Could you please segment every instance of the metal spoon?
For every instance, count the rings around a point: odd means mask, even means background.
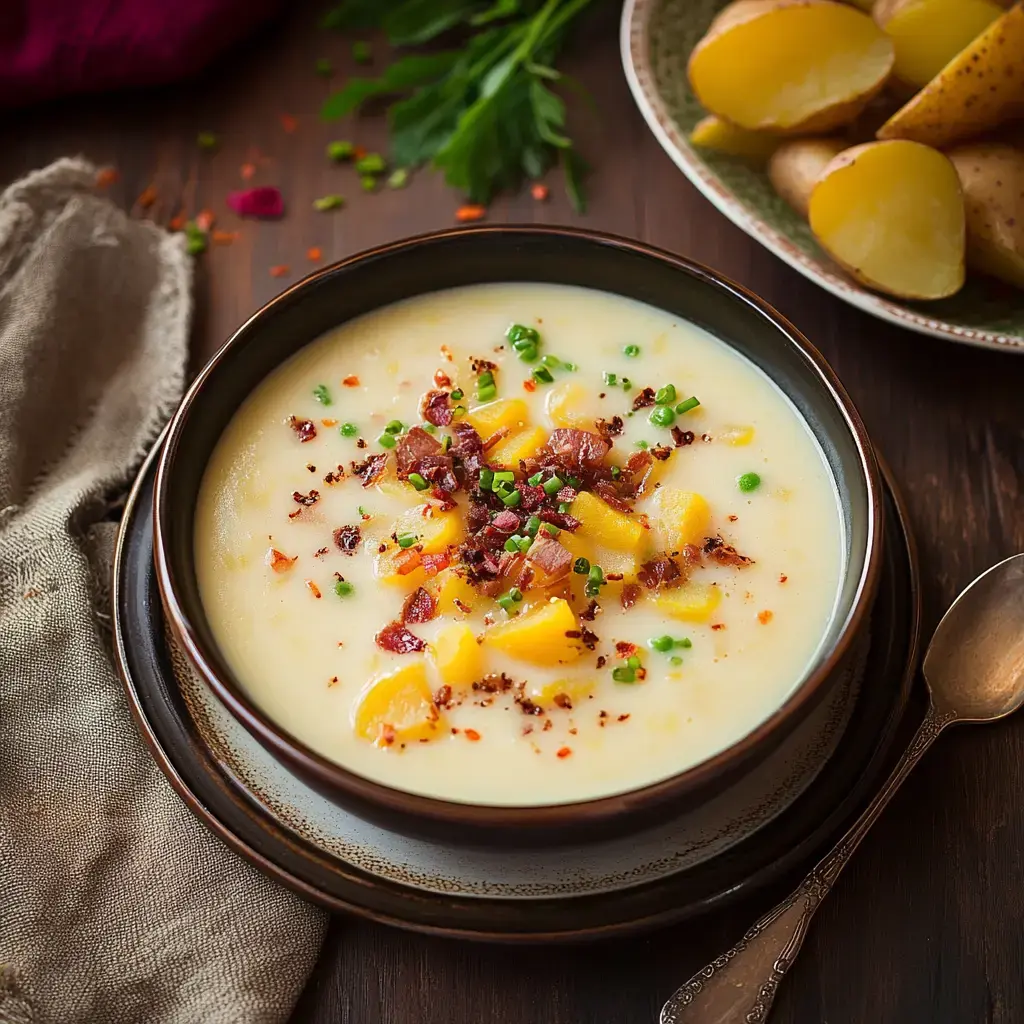
[[[799,952],[813,915],[862,840],[916,764],[946,727],[958,723],[987,723],[1001,719],[1024,705],[1024,552],[1002,562],[983,573],[961,593],[940,622],[924,658],[923,671],[930,696],[928,710],[918,730],[886,782],[855,823],[787,898],[756,922],[736,945],[698,972],[668,1000],[661,1011],[660,1024],[756,1024],[766,1019],[779,985]]]

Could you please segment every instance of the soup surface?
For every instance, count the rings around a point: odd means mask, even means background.
[[[217,642],[242,685],[271,718],[317,751],[356,772],[397,788],[452,800],[531,806],[591,798],[640,787],[690,767],[737,741],[772,713],[805,676],[833,614],[843,554],[840,512],[831,474],[804,421],[772,382],[733,350],[685,321],[628,299],[583,289],[540,284],[473,286],[419,297],[358,319],[308,345],[261,383],[230,421],[205,473],[196,514],[196,563],[202,599]]]

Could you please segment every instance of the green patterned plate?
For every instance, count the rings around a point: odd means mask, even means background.
[[[1024,353],[1024,295],[996,282],[971,279],[955,297],[935,303],[898,303],[864,289],[847,277],[818,247],[804,221],[775,194],[764,173],[730,157],[696,149],[689,144],[688,134],[704,113],[692,93],[685,74],[688,56],[726,0],[625,0],[621,26],[621,47],[623,64],[634,98],[658,141],[691,182],[728,218],[791,266],[838,297],[871,314],[927,335],[978,346]]]

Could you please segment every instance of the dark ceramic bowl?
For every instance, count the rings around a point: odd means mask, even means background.
[[[451,230],[379,247],[320,270],[278,296],[246,322],[204,368],[187,393],[171,423],[158,468],[155,508],[155,560],[163,602],[174,633],[204,682],[239,721],[281,763],[338,804],[397,831],[497,844],[566,842],[597,834],[624,834],[706,802],[778,758],[779,748],[810,728],[828,704],[828,720],[842,723],[856,694],[856,662],[865,645],[869,613],[875,597],[882,545],[881,486],[877,465],[861,420],[826,362],[792,325],[757,297],[698,264],[636,242],[575,229],[511,226]],[[555,806],[503,807],[445,801],[396,790],[354,773],[319,755],[272,721],[251,701],[220,653],[204,613],[193,564],[193,517],[205,464],[228,421],[256,384],[301,347],[343,322],[407,297],[457,286],[502,281],[536,281],[584,286],[643,301],[700,325],[761,367],[801,411],[823,449],[840,492],[845,529],[846,567],[837,610],[816,666],[774,714],[727,750],[666,780],[627,793]],[[809,772],[812,778],[835,744],[823,744]]]

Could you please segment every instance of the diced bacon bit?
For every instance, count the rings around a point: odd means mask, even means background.
[[[157,189],[151,184],[140,194],[136,201],[141,209],[147,209],[153,205],[157,198]]]
[[[427,647],[423,640],[411,632],[401,623],[396,621],[387,625],[375,635],[375,643],[382,649],[392,653],[403,654],[423,651]]]
[[[556,755],[559,759],[563,759],[569,757],[572,753],[571,747],[564,746],[558,750]]]
[[[649,387],[645,387],[641,391],[634,399],[632,408],[635,412],[655,404],[655,392],[653,388]]]
[[[701,440],[706,443],[711,443],[713,439],[711,435],[707,433],[702,433]]]
[[[362,480],[362,486],[366,488],[372,486],[385,473],[389,452],[384,452],[371,455],[361,462],[352,462],[351,466],[352,472]]]
[[[546,732],[553,728],[553,723],[550,718],[545,721],[542,730]]]
[[[95,179],[95,183],[96,187],[103,188],[110,186],[119,180],[119,173],[117,169],[113,167],[104,167],[97,172]]]
[[[572,710],[573,705],[568,695],[564,693],[559,693],[554,696],[553,701],[557,706],[566,710]]]
[[[549,190],[548,186],[542,183],[535,183],[531,188],[531,194],[534,200],[539,201],[546,201],[549,195]]]
[[[329,553],[329,549],[326,547],[321,547],[314,553],[314,557],[321,558],[325,557]]]
[[[338,420],[334,418],[321,418],[321,424],[325,427],[332,427],[337,426]]]
[[[324,477],[324,483],[331,485],[343,481],[345,474],[343,466],[339,464],[335,469],[329,471]]]
[[[597,657],[596,666],[599,670],[600,669],[604,668],[607,663],[607,659],[604,655]]]
[[[688,446],[694,442],[695,436],[692,431],[683,431],[677,426],[673,426],[670,431],[673,442],[676,448]]]
[[[320,247],[312,246],[307,249],[306,258],[311,262],[317,262],[321,260],[323,255]]]
[[[724,630],[726,627],[724,623],[715,623],[711,624],[712,631],[717,631]]]
[[[396,570],[398,575],[407,575],[413,571],[421,565],[423,557],[421,549],[418,546],[407,549],[399,554],[396,559]]]
[[[450,376],[441,369],[435,371],[433,378],[437,388],[450,388],[452,384]]]
[[[467,739],[473,742],[477,742],[481,739],[481,735],[477,730],[470,728],[465,728],[463,733]]]
[[[289,273],[289,269],[288,265],[274,265],[269,270],[270,277],[279,278],[284,277]]]
[[[452,362],[454,358],[450,348],[445,344],[440,345],[440,353],[448,362]]]
[[[622,722],[627,721],[630,717],[630,713],[620,714],[617,718],[617,722]]]
[[[757,616],[758,621],[763,625],[767,625],[773,618],[773,611],[765,609],[759,612]]]
[[[620,596],[620,602],[623,609],[628,609],[635,605],[636,602],[642,593],[641,587],[635,583],[628,583],[623,586]]]
[[[616,657],[623,659],[636,655],[638,649],[636,645],[629,642],[620,641],[616,643]]]
[[[486,451],[493,447],[510,434],[511,428],[507,426],[503,426],[499,428],[484,441],[482,446],[484,451]]]
[[[346,387],[356,387],[360,386],[360,380],[357,375],[351,374],[342,379],[342,385]]]
[[[298,556],[288,557],[276,548],[270,547],[265,555],[265,562],[275,573],[283,573],[291,569],[296,561]]]
[[[754,560],[739,553],[736,548],[725,543],[721,536],[706,538],[703,547],[703,552],[705,556],[721,565],[730,565],[740,567],[749,566]]]
[[[450,557],[447,551],[438,553],[424,554],[421,558],[421,565],[427,578],[431,578],[435,576],[450,565]]]
[[[360,527],[356,526],[343,526],[335,530],[333,534],[333,539],[337,548],[346,554],[351,555],[355,554],[361,539],[361,534]]]
[[[396,737],[396,732],[393,725],[389,723],[385,723],[381,726],[380,733],[380,740],[383,744],[389,746],[394,744]]]
[[[434,697],[434,703],[439,707],[446,707],[452,699],[452,689],[450,685],[444,683],[437,691]]]
[[[528,392],[532,393],[536,391],[537,387],[536,383],[531,379],[525,379],[523,382],[523,388]]]
[[[789,577],[785,574],[780,574],[778,582],[781,584],[785,584]]]
[[[328,689],[338,684],[339,680],[338,676],[333,676],[328,682]]]
[[[254,164],[250,162],[248,162],[241,165],[240,170],[240,175],[243,180],[248,181],[252,179],[256,172],[256,168]]]
[[[305,585],[316,599],[320,599],[322,596],[320,589],[314,581],[310,579],[304,581]]]
[[[204,232],[209,232],[214,224],[215,216],[211,210],[207,209],[203,209],[198,213],[194,219],[197,228]]]
[[[302,506],[308,507],[314,505],[319,500],[320,496],[318,490],[312,489],[306,494],[296,491],[292,495],[294,501]]]
[[[433,595],[423,587],[418,587],[413,593],[409,595],[403,605],[401,619],[403,623],[422,623],[427,622],[434,618],[437,613],[437,603]]]
[[[186,217],[183,213],[179,213],[170,219],[168,223],[168,229],[173,232],[177,232],[183,230],[187,221]]]
[[[308,442],[316,437],[316,429],[314,424],[310,420],[297,417],[293,415],[289,419],[289,424],[302,443]]]
[[[658,461],[665,461],[672,455],[672,449],[664,445],[658,445],[649,449],[651,456]]]
[[[447,426],[453,421],[453,412],[449,405],[450,393],[444,390],[435,389],[427,392],[421,400],[421,413],[426,422],[440,427]]]
[[[232,244],[240,237],[240,233],[236,231],[214,230],[210,236],[213,243],[219,245],[228,245]]]
[[[467,204],[457,209],[455,216],[456,220],[460,223],[478,221],[484,218],[486,214],[486,207],[478,204]]]
[[[738,520],[739,516],[732,514],[731,514],[727,516],[727,520],[730,522],[734,522]]]
[[[303,510],[304,509],[300,508],[296,510],[288,513],[288,519],[294,519],[300,516]]]
[[[291,134],[295,131],[298,125],[298,121],[295,116],[285,113],[287,114],[281,114],[279,120],[282,128],[286,133]]]

